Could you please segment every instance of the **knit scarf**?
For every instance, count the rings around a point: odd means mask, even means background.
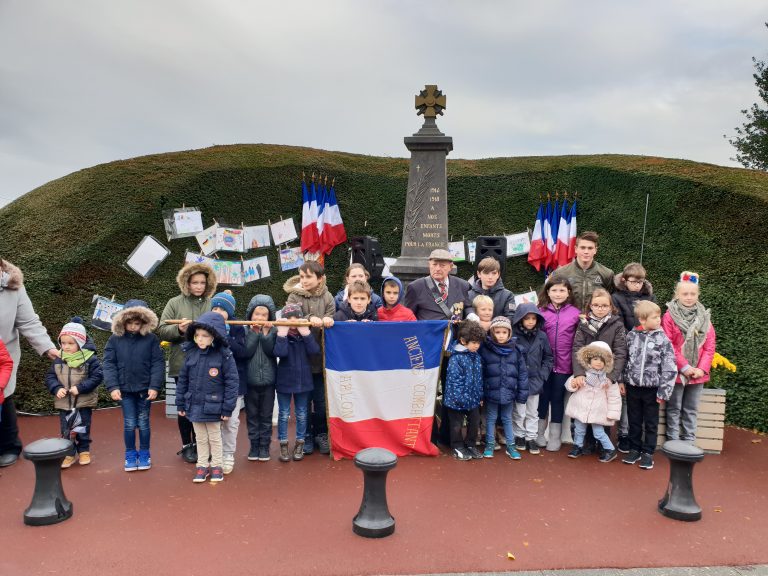
[[[710,310],[704,308],[704,306],[698,301],[693,307],[685,307],[676,300],[667,303],[667,307],[673,320],[680,330],[685,339],[682,350],[683,355],[691,366],[697,366],[699,358],[699,351],[705,340],[710,326]]]
[[[590,311],[586,316],[585,320],[586,326],[589,331],[595,335],[599,334],[599,332],[603,325],[611,318],[611,314],[608,314],[604,317],[599,319],[594,317]]]
[[[586,373],[585,380],[586,384],[592,387],[600,387],[605,383],[606,379],[606,372],[603,370],[596,370],[592,368],[589,368]]]
[[[95,352],[91,350],[80,350],[74,353],[61,352],[61,359],[71,368],[76,368],[84,364]]]

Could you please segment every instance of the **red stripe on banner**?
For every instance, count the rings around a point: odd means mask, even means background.
[[[365,448],[378,447],[387,449],[399,456],[404,456],[412,453],[429,456],[436,456],[440,453],[437,448],[431,441],[433,417],[408,418],[388,421],[377,419],[372,419],[354,422],[348,422],[336,417],[330,417],[329,422],[329,428],[332,454],[335,461],[344,458],[354,458],[356,453]]]

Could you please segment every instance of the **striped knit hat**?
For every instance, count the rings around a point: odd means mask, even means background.
[[[61,336],[69,336],[73,338],[78,345],[78,348],[82,349],[86,342],[87,338],[85,327],[80,322],[72,321],[63,326],[58,339],[60,346],[61,344]]]

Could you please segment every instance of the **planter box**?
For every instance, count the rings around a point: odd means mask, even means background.
[[[721,389],[705,389],[702,394],[698,411],[696,439],[695,445],[709,453],[720,454],[722,450],[724,433],[724,424],[726,401],[726,391]],[[662,445],[665,440],[665,410],[660,408],[658,447]]]

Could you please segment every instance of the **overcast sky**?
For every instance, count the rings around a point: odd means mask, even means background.
[[[0,206],[48,181],[89,166],[134,156],[235,143],[287,144],[384,156],[408,156],[402,140],[421,126],[413,107],[414,96],[425,83],[437,83],[447,96],[447,109],[437,125],[455,139],[451,159],[499,156],[617,153],[656,155],[732,165],[733,149],[723,137],[744,121],[740,111],[757,100],[751,57],[768,58],[768,0],[662,0],[432,1],[300,0],[264,2],[249,0],[0,0]]]

